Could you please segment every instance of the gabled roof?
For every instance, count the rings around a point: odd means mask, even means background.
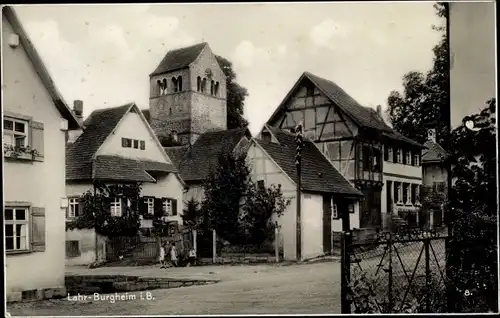
[[[164,148],[171,159],[177,166],[184,181],[193,182],[200,182],[206,179],[212,168],[216,167],[218,160],[218,156],[220,153],[233,151],[242,138],[246,136],[250,138],[251,134],[247,127],[222,131],[210,132],[205,133],[198,137],[198,138],[192,146],[169,147]]]
[[[423,163],[442,162],[442,161],[447,159],[449,155],[448,154],[438,143],[431,141],[426,141],[424,145],[427,149],[423,151],[422,160]]]
[[[134,108],[141,117],[139,108],[132,102],[122,106],[112,108],[100,109],[93,112],[83,123],[84,129],[83,133],[77,138],[75,142],[66,146],[66,180],[91,180],[95,175],[95,170],[94,160],[99,149],[104,143],[108,137],[116,128],[126,114]],[[170,172],[178,172],[174,165],[170,165]],[[153,137],[156,138],[148,124],[144,122],[148,127]],[[145,171],[152,164],[144,166]],[[156,139],[159,148],[161,148],[160,142]],[[157,166],[163,164],[157,162]],[[165,167],[161,168],[164,172]],[[146,161],[140,160],[144,163]]]
[[[302,154],[302,190],[306,191],[344,195],[349,196],[362,197],[363,195],[342,176],[315,145],[312,141],[305,139]],[[274,127],[267,126],[270,132],[275,136],[279,143],[267,142],[254,139],[255,142],[265,150],[268,154],[293,181],[297,185],[297,177],[295,161],[296,149],[296,145],[295,136],[289,133]]]
[[[152,76],[181,69],[188,67],[191,63],[195,61],[207,44],[206,41],[202,43],[196,44],[191,46],[177,49],[169,51],[157,67],[154,72],[149,75]]]
[[[144,116],[148,122],[149,124],[150,122],[150,110],[148,109],[145,109],[141,110]]]
[[[383,120],[374,109],[363,106],[355,100],[339,86],[332,81],[320,77],[308,72],[304,72],[267,122],[271,124],[274,120],[275,121],[279,114],[285,111],[285,107],[286,103],[299,85],[305,78],[311,82],[328,98],[334,103],[358,125],[361,127],[371,128],[379,131],[388,138],[394,139],[410,143],[416,146],[423,147],[420,144],[396,132],[389,126]]]
[[[81,128],[80,124],[74,113],[70,109],[55,85],[46,67],[19,20],[13,8],[9,6],[2,7],[2,13],[13,28],[13,30],[19,37],[20,42],[41,80],[62,117],[68,121],[68,128],[71,130]]]

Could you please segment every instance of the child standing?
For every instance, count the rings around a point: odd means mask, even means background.
[[[166,244],[162,244],[164,245],[160,246],[160,254],[159,258],[160,264],[160,268],[164,268],[166,267],[165,260],[165,252]]]
[[[170,253],[170,257],[172,265],[175,267],[177,267],[177,255],[176,248],[174,243],[171,243]]]
[[[196,252],[192,246],[189,251],[189,255],[188,262],[187,266],[190,267],[188,266],[193,265],[195,264],[196,256]]]

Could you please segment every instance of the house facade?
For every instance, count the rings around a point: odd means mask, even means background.
[[[146,234],[151,231],[153,224],[152,217],[155,213],[155,205],[161,205],[165,216],[165,220],[174,225],[182,225],[182,209],[181,204],[185,185],[180,177],[174,164],[164,150],[144,116],[134,102],[118,107],[96,110],[83,123],[83,129],[78,137],[73,136],[74,141],[67,144],[66,179],[66,192],[69,202],[66,217],[70,220],[82,213],[82,203],[79,198],[88,191],[92,191],[96,181],[109,185],[141,183],[141,200],[138,212],[141,218],[141,231]],[[88,230],[70,230],[66,231],[67,257],[67,264],[88,264],[100,259],[104,256],[105,239],[98,236],[92,228]],[[117,197],[110,203],[110,213],[118,217],[123,215],[126,202]],[[81,114],[80,104],[74,112]]]
[[[376,110],[360,105],[340,87],[332,82],[305,71],[268,121],[268,125],[285,130],[293,130],[298,123],[303,123],[305,137],[314,142],[340,173],[365,195],[360,208],[360,228],[387,228],[393,219],[401,217],[413,219],[417,223],[422,181],[421,152],[424,147],[416,142],[398,133],[386,124],[382,118],[380,107]]]
[[[65,158],[64,148],[66,131],[79,128],[79,123],[60,95],[41,59],[31,42],[12,7],[2,7],[2,57],[3,89],[2,87],[4,163],[4,230],[6,293],[7,301],[14,301],[40,299],[66,295],[64,277],[65,273],[64,222],[63,214],[66,207],[65,180],[65,171],[59,167],[64,166]]]
[[[345,204],[350,214],[350,229],[359,228],[359,202],[362,195],[354,186],[337,171],[329,161],[311,141],[306,140],[304,146],[302,154],[302,163],[303,167],[302,178],[300,232],[300,242],[297,242],[297,180],[295,162],[295,136],[285,131],[266,125],[261,132],[251,143],[247,151],[247,159],[251,168],[251,179],[260,186],[268,187],[272,185],[280,186],[284,197],[290,200],[290,205],[288,205],[282,216],[277,219],[280,227],[279,234],[280,247],[283,251],[284,260],[297,260],[297,244],[300,244],[300,259],[313,258],[333,251],[333,233],[342,231],[341,209],[339,205]]]
[[[451,122],[452,128],[461,125],[463,118],[485,107],[485,102],[493,97],[496,97],[496,54],[495,49],[496,41],[495,28],[496,24],[495,11],[496,2],[474,2],[457,1],[449,3],[449,25],[450,65],[450,92]]]

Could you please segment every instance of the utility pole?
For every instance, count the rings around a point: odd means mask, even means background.
[[[301,185],[301,164],[302,160],[301,156],[303,145],[302,125],[300,122],[295,129],[296,135],[296,158],[295,162],[297,171],[297,177],[296,200],[297,204],[296,211],[296,249],[297,259],[299,262],[302,258],[301,247]]]

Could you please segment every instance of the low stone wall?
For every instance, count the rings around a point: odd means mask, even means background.
[[[222,256],[217,256],[215,260],[215,264],[241,264],[276,263],[276,258],[274,255],[264,254],[252,254],[226,253],[222,253]],[[214,263],[212,258],[199,258],[198,261],[198,265],[209,265]],[[283,261],[283,258],[281,256],[280,261]]]
[[[144,277],[120,275],[71,275],[65,277],[66,290],[71,295],[82,294],[105,293],[137,291],[157,289],[163,289],[183,287],[198,285],[204,285],[219,282],[216,280],[203,280],[181,279],[175,279],[163,277]]]

